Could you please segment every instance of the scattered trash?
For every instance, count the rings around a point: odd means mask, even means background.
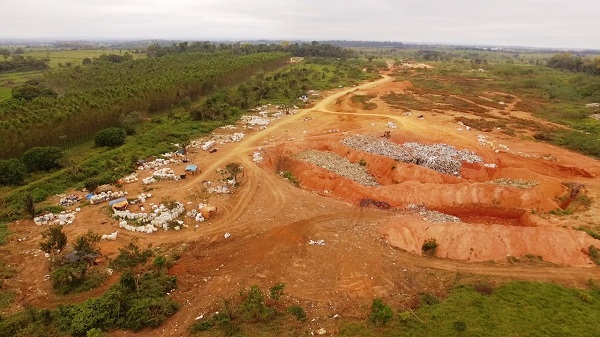
[[[430,210],[422,205],[410,204],[405,208],[410,212],[417,213],[423,220],[432,223],[456,222],[454,223],[462,222],[460,218],[447,214],[436,211]]]
[[[232,235],[228,232],[224,234],[224,238],[226,239],[230,237]]]
[[[321,240],[323,239],[319,240],[309,240],[309,245],[324,246],[325,244],[325,240]]]
[[[73,205],[81,200],[81,197],[76,195],[70,195],[66,196],[61,196],[61,197],[58,203],[61,206],[68,207]]]

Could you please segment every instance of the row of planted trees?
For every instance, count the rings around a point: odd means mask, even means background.
[[[15,93],[26,92],[13,98],[0,102],[0,143],[8,145],[0,147],[0,158],[15,157],[32,146],[47,145],[62,146],[88,140],[100,129],[116,125],[121,115],[134,111],[156,112],[171,107],[187,97],[194,99],[210,92],[216,88],[234,83],[258,71],[271,69],[281,65],[287,60],[283,53],[257,53],[249,55],[237,55],[230,52],[208,53],[195,52],[169,55],[162,57],[118,63],[98,62],[86,67],[78,67],[45,73],[43,79],[25,84],[26,88],[15,88]],[[44,93],[37,96],[36,92]]]

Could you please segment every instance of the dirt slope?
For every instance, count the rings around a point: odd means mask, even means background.
[[[218,215],[209,221],[186,228],[179,231],[159,232],[152,235],[120,231],[117,241],[101,243],[102,253],[110,257],[133,238],[138,238],[141,246],[151,244],[168,253],[179,252],[182,257],[169,272],[178,276],[179,288],[170,295],[183,304],[181,310],[160,328],[133,335],[148,336],[181,336],[197,316],[217,309],[223,298],[234,296],[241,289],[254,284],[267,288],[278,282],[283,282],[290,297],[300,301],[312,317],[324,317],[336,313],[347,316],[360,315],[373,297],[384,297],[392,303],[405,303],[420,291],[441,292],[455,280],[457,273],[508,278],[556,281],[568,284],[581,284],[590,279],[600,279],[600,273],[582,250],[593,244],[600,248],[600,241],[570,228],[596,222],[599,208],[594,202],[590,209],[565,218],[549,215],[548,211],[559,207],[557,199],[569,193],[563,182],[576,181],[584,184],[587,195],[598,198],[600,186],[595,178],[600,172],[598,161],[549,145],[488,133],[486,147],[479,144],[476,131],[461,130],[449,115],[413,111],[410,116],[376,98],[377,108],[364,111],[349,102],[351,95],[364,92],[378,97],[391,91],[409,90],[413,85],[384,76],[378,81],[332,93],[310,109],[282,118],[263,130],[248,131],[242,142],[219,145],[219,152],[211,154],[198,150],[188,156],[202,171],[198,174],[176,182],[163,181],[153,185],[154,203],[165,197],[184,202],[197,202],[192,195],[201,188],[203,181],[217,181],[216,170],[231,162],[240,163],[244,169],[240,185],[232,195],[212,195],[209,202],[218,206]],[[339,141],[355,133],[380,137],[384,131],[391,131],[390,142],[444,143],[475,152],[494,168],[478,164],[464,165],[460,178],[440,173],[416,164],[396,162],[392,159],[348,148]],[[8,284],[19,292],[16,310],[22,305],[54,306],[100,294],[108,285],[85,294],[63,297],[54,296],[44,276],[47,272],[46,258],[36,250],[42,229],[27,220],[10,225],[16,233],[12,241],[2,249],[20,275]],[[382,186],[366,187],[332,172],[297,159],[293,156],[307,148],[335,153],[356,163],[363,159],[367,169]],[[70,238],[92,229],[102,234],[113,232],[118,226],[102,205],[83,207],[74,224],[64,227]],[[409,204],[417,204],[464,219],[457,223],[430,223],[404,208]],[[489,183],[497,178],[535,180],[539,185],[526,190]],[[420,257],[423,240],[434,237],[439,243],[437,258]],[[357,206],[366,197],[391,205],[389,210]],[[283,179],[278,173],[288,169],[300,182],[299,188]],[[141,182],[124,186],[131,196],[144,191]],[[252,161],[252,153],[260,151],[265,161],[258,164]],[[324,240],[325,245],[310,245],[309,240]],[[182,171],[185,163],[170,166],[177,171]],[[522,261],[510,264],[508,256],[516,257]],[[132,335],[128,332],[112,332],[113,336]],[[388,129],[387,122],[395,122],[397,129]],[[499,150],[498,144],[504,144],[510,151]],[[550,153],[555,160],[542,159]]]

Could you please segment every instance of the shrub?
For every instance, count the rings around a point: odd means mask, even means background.
[[[306,313],[304,309],[301,306],[297,305],[293,305],[295,306],[290,306],[287,310],[291,315],[295,316],[298,321],[302,321],[302,322],[306,321]]]
[[[126,134],[124,130],[120,128],[116,127],[109,128],[103,129],[97,132],[95,136],[95,145],[98,147],[104,147],[102,146],[111,147],[116,147],[124,144],[125,142]]]
[[[600,265],[600,249],[599,249],[593,245],[590,245],[587,252],[590,257],[596,265]]]
[[[265,306],[265,300],[264,295],[260,289],[256,286],[251,286],[250,291],[246,294],[245,298],[241,304],[242,313],[245,319],[250,322],[256,322],[269,320],[273,316],[274,312],[272,308]]]
[[[26,175],[27,169],[25,165],[19,160],[12,158],[14,159],[0,160],[0,186],[5,185],[18,185],[23,183]]]
[[[427,293],[422,293],[420,296],[420,300],[424,303],[428,305],[434,305],[439,303],[439,299],[434,295]]]
[[[485,282],[479,282],[475,284],[474,283],[473,287],[476,291],[483,295],[492,295],[493,293],[494,288],[489,283]]]
[[[467,324],[462,321],[455,321],[454,320],[453,325],[454,330],[460,333],[464,332],[467,328]]]
[[[434,238],[430,238],[430,239],[425,240],[422,246],[422,253],[425,255],[431,256],[435,256],[437,250],[438,244]]]
[[[60,168],[61,166],[59,162],[64,156],[63,150],[57,147],[49,147],[34,147],[23,153],[22,158],[23,163],[28,171],[32,172],[37,171],[49,171],[56,168]]]
[[[282,171],[280,174],[282,175],[284,179],[288,180],[289,182],[296,186],[299,186],[299,180],[295,177],[291,171]]]
[[[387,324],[391,320],[393,316],[393,312],[391,308],[384,303],[381,299],[374,299],[372,303],[370,318],[370,320],[373,324],[383,326]]]
[[[283,291],[285,287],[285,284],[281,283],[277,283],[272,287],[270,289],[270,298],[275,300],[279,300],[279,298],[283,295]]]

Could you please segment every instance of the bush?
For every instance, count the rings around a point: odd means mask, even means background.
[[[302,321],[302,322],[306,321],[306,313],[304,309],[301,306],[297,305],[293,305],[295,306],[290,306],[287,310],[291,315],[295,316],[298,321]]]
[[[438,244],[434,238],[430,238],[430,239],[425,240],[422,246],[422,253],[425,255],[431,256],[435,256],[436,251],[438,246]]]
[[[387,324],[391,320],[393,316],[393,312],[391,308],[384,303],[381,299],[374,299],[372,305],[371,309],[370,320],[373,324],[383,326]]]
[[[283,291],[285,287],[285,284],[281,283],[277,283],[277,284],[270,288],[270,298],[275,300],[279,300],[279,298],[283,295]]]
[[[100,147],[106,146],[107,147],[116,147],[124,144],[125,142],[126,134],[124,130],[120,128],[116,127],[109,128],[103,129],[96,133],[95,138],[95,146]]]
[[[35,147],[30,149],[23,154],[22,157],[23,164],[24,164],[28,171],[32,172],[37,171],[49,171],[56,168],[60,168],[61,166],[59,162],[64,156],[62,149],[55,147],[47,146],[49,147]]]
[[[25,166],[20,160],[16,159],[8,159],[6,160],[0,160],[0,186],[5,185],[15,185],[22,184],[26,175],[27,168]]]
[[[435,296],[431,294],[427,293],[422,293],[420,296],[420,300],[424,303],[428,305],[432,305],[437,304],[439,303],[439,299]]]

